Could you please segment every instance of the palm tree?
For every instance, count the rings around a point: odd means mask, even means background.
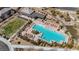
[[[76,11],[77,18],[79,18],[79,10]]]
[[[18,43],[19,44],[21,44],[20,40]]]
[[[66,42],[61,42],[63,43],[59,46],[63,48],[66,46]]]
[[[34,30],[32,30],[32,33],[35,34],[39,34],[39,32]]]
[[[28,23],[27,22],[28,25],[32,23],[32,21],[30,19]]]
[[[70,15],[69,17],[69,13],[66,13],[64,16],[65,21],[67,21],[67,22],[71,20]]]
[[[62,18],[64,18],[63,12],[62,14],[60,11],[59,16]]]
[[[71,48],[74,46],[70,44],[66,44],[66,47],[71,49]]]
[[[57,46],[57,43],[52,41],[51,45],[55,47]]]
[[[76,14],[79,15],[79,10],[78,11],[77,9]]]
[[[51,7],[50,10],[53,16],[56,16],[57,14],[57,12],[55,8],[52,9]]]
[[[55,11],[53,9],[51,12],[53,16],[56,16],[57,15]]]

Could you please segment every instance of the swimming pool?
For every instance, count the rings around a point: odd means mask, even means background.
[[[42,40],[46,41],[50,43],[52,41],[59,42],[57,43],[64,41],[65,41],[65,36],[62,34],[55,31],[51,31],[50,29],[44,27],[43,25],[38,24],[36,25],[35,25],[32,27],[34,31],[35,30],[43,34],[41,36]]]

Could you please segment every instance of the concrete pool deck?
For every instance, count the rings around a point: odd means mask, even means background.
[[[67,36],[63,33],[55,31],[53,31],[44,27],[43,28],[41,24],[41,27],[40,24],[35,24],[37,25],[34,25],[32,29],[42,33],[41,38],[43,40],[49,42],[54,41],[59,43],[63,41],[64,42],[66,42],[66,38]],[[46,35],[46,33],[47,33],[47,34]]]
[[[40,32],[40,35],[36,35],[32,33],[32,30],[34,30],[33,27],[35,25],[41,24],[42,25],[47,29],[51,31],[51,32],[55,32],[60,34],[64,36],[65,36],[64,42],[68,42],[68,38],[69,38],[67,34],[65,34],[65,31],[63,29],[59,31],[56,30],[59,29],[52,26],[49,25],[49,26],[44,23],[46,22],[44,22],[40,19],[36,20],[35,20],[30,26],[26,28],[28,30],[23,30],[28,34],[33,36],[36,37],[31,39],[34,40],[36,40],[36,38],[43,39],[43,38],[40,37],[44,34]],[[62,43],[63,41],[59,42],[57,43]],[[54,41],[53,38],[52,41]],[[52,42],[47,42],[50,43]],[[59,28],[59,25],[58,26]],[[39,39],[37,39],[37,40],[38,40]],[[44,40],[44,41],[45,41],[46,40]],[[56,41],[55,40],[55,42],[56,42]]]

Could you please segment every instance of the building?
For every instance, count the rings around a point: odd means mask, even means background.
[[[4,8],[5,7],[0,7],[0,10]]]
[[[14,10],[19,10],[21,8],[19,7],[9,7]]]
[[[20,12],[20,14],[33,18],[37,19],[38,18],[45,19],[46,17],[47,16],[34,11],[30,8],[23,8]]]
[[[6,8],[0,8],[0,22],[1,22],[13,15],[16,11],[8,7],[4,7]]]

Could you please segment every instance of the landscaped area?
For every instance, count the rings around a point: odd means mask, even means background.
[[[15,18],[14,18],[9,22],[1,28],[0,32],[2,33],[0,34],[3,34],[9,37],[12,35],[14,34],[12,33],[15,33],[25,22],[25,20],[17,17]]]
[[[4,40],[5,39],[10,43],[13,48],[14,51],[25,51],[40,50],[52,51],[55,50],[53,51],[61,50],[59,51],[66,50],[64,51],[71,50],[69,51],[74,50],[79,50],[79,10],[72,10],[73,8],[68,7],[64,8],[63,6],[63,8],[59,7],[44,7],[40,8],[36,7],[32,8],[34,7],[20,7],[14,8],[16,7],[10,7],[6,8],[1,7],[0,10],[1,13],[0,18],[0,39],[1,37],[0,41],[4,37],[3,41],[6,41]]]

